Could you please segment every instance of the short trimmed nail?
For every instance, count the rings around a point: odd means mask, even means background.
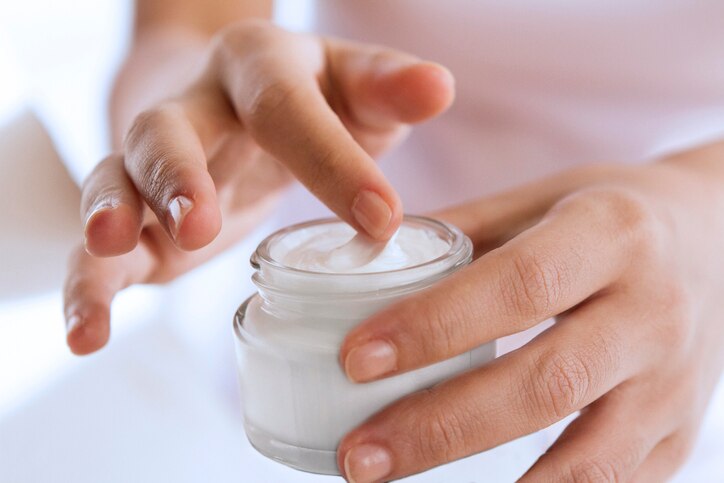
[[[105,201],[96,204],[86,217],[84,224],[84,243],[87,248],[88,238],[88,228],[90,225],[92,220],[100,215],[104,212],[113,211],[119,204],[111,202]]]
[[[107,211],[115,209],[118,205],[118,203],[114,201],[104,200],[94,205],[87,215],[85,219],[85,225],[87,226],[91,219],[96,216],[103,211]]]
[[[390,223],[392,216],[392,210],[384,200],[375,192],[365,190],[360,192],[355,199],[351,208],[351,211],[355,219],[367,232],[367,234],[374,238],[378,238],[384,234]]]
[[[170,231],[174,239],[176,239],[180,230],[181,226],[186,215],[190,212],[194,205],[190,199],[182,195],[180,195],[171,200],[168,206],[169,219],[168,222]]]
[[[346,357],[345,362],[345,371],[350,379],[357,382],[363,382],[376,378],[397,369],[397,358],[395,349],[392,345],[384,341],[377,340],[368,342],[351,350]]]
[[[346,479],[351,483],[372,483],[381,480],[390,474],[392,470],[392,463],[390,455],[388,451],[380,446],[369,444],[362,444],[351,448],[345,456],[344,465]]]
[[[82,320],[80,316],[76,315],[72,315],[67,319],[66,324],[66,333],[69,334],[71,333],[77,328],[81,325]]]

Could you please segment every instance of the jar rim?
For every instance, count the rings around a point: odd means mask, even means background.
[[[410,222],[430,227],[442,234],[447,234],[446,238],[451,242],[447,251],[436,258],[417,264],[391,270],[368,272],[325,272],[298,268],[285,265],[272,257],[270,251],[273,243],[289,233],[312,226],[343,222],[339,219],[331,217],[319,218],[291,225],[276,231],[262,240],[250,259],[251,266],[257,271],[262,268],[262,264],[274,269],[284,272],[313,277],[353,277],[359,279],[365,277],[378,277],[382,275],[394,274],[422,269],[439,263],[465,249],[466,237],[458,227],[429,217],[417,215],[404,215],[403,222]]]

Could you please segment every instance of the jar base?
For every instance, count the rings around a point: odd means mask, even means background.
[[[261,454],[280,463],[298,470],[318,474],[341,476],[336,461],[336,452],[302,447],[294,445],[278,440],[266,432],[249,424],[244,424],[247,437],[252,446]]]

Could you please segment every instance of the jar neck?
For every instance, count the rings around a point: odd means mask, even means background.
[[[453,226],[423,217],[406,217],[405,222],[415,223],[435,231],[450,245],[448,252],[434,260],[414,266],[390,271],[370,273],[324,273],[301,270],[283,265],[269,256],[269,246],[279,234],[295,228],[291,227],[272,235],[260,244],[251,259],[251,264],[256,270],[252,278],[263,301],[264,310],[285,317],[315,316],[325,318],[346,319],[360,319],[365,318],[393,301],[424,289],[468,264],[472,258],[472,242],[459,229]]]

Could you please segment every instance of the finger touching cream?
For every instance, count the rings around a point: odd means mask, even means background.
[[[495,342],[486,344],[466,353],[426,367],[375,382],[356,384],[348,380],[338,362],[339,348],[347,332],[357,324],[394,301],[424,289],[468,264],[472,256],[471,241],[456,227],[424,217],[406,216],[399,230],[388,243],[376,243],[356,234],[352,228],[339,220],[327,219],[298,224],[278,231],[262,241],[250,260],[256,271],[252,278],[259,291],[241,305],[233,319],[238,360],[245,430],[252,445],[264,455],[295,468],[318,473],[339,474],[334,453],[343,436],[370,416],[395,400],[491,360],[495,353]]]

